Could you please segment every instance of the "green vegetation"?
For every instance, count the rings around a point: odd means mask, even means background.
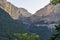
[[[55,5],[59,3],[60,3],[60,0],[51,0],[51,4]]]
[[[16,40],[39,40],[39,35],[38,35],[34,33],[24,33],[20,34],[18,33],[14,33],[14,36]]]

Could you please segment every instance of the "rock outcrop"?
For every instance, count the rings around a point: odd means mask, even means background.
[[[30,17],[32,14],[27,11],[26,9],[22,8],[20,8],[20,12],[22,16],[26,17]]]
[[[18,18],[20,15],[20,9],[15,6],[9,2],[7,2],[8,6],[7,5],[7,10],[9,14],[14,20],[18,19]]]

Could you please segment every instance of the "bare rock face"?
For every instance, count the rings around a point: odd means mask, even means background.
[[[23,17],[30,17],[31,16],[31,12],[30,14],[26,9],[22,8],[19,8],[15,6],[9,2],[6,1],[8,0],[0,0],[0,7],[4,9],[7,13],[9,13],[10,16],[15,20],[19,20],[19,18],[22,14]]]
[[[8,6],[7,5],[7,10],[9,14],[14,20],[18,19],[18,18],[20,15],[20,9],[15,6],[9,2],[7,2]]]
[[[30,17],[32,14],[27,11],[26,9],[22,8],[20,8],[20,12],[22,16],[26,17]]]
[[[52,6],[48,5],[43,8],[39,10],[34,14],[37,16],[46,16],[50,14],[51,11],[51,7]]]
[[[0,8],[1,8],[5,9],[6,7],[5,8],[7,1],[8,0],[0,0]]]
[[[43,8],[37,11],[34,15],[39,16],[46,16],[51,14],[55,14],[58,10],[58,6],[60,5],[48,5],[50,4],[47,5]]]
[[[43,18],[44,20],[51,21],[55,21],[56,22],[60,20],[60,4],[58,4],[50,8],[53,9],[50,13],[50,14]]]
[[[33,16],[31,17],[33,21],[33,17],[34,18],[37,20],[38,19],[48,21],[59,21],[60,19],[60,4],[56,4],[58,5],[48,5],[43,8],[42,9],[37,11],[34,15],[35,15],[35,17]],[[36,17],[37,17],[37,18],[36,19]]]

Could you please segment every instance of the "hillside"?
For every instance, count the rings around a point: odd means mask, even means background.
[[[9,14],[2,9],[0,7],[0,40],[9,40],[10,37],[11,39],[12,40],[13,38],[12,34],[16,33],[20,33],[18,32],[22,33],[24,30],[24,29],[22,24],[19,24],[12,19],[10,15],[9,17]],[[22,30],[22,31],[21,32],[21,30]]]

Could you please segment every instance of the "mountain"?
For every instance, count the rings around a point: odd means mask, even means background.
[[[34,22],[43,20],[46,21],[50,22],[53,21],[57,22],[58,21],[59,23],[60,17],[60,11],[59,13],[60,9],[60,4],[54,5],[48,5],[50,4],[47,5],[43,8],[39,10],[34,14],[29,13],[26,9],[22,8],[19,8],[9,2],[6,1],[8,0],[1,0],[0,3],[0,7],[3,8],[7,13],[8,11],[8,13],[11,17],[12,18],[15,20],[20,20],[21,17],[23,21],[24,20],[30,19],[30,21]]]
[[[19,8],[14,5],[6,0],[1,0],[0,3],[0,8],[3,8],[7,13],[8,11],[8,13],[14,20],[18,20],[18,18],[22,15],[24,17],[30,17],[31,16],[31,12],[30,14],[26,9],[22,8]]]
[[[50,22],[55,21],[56,22],[60,20],[60,11],[59,13],[60,9],[60,4],[54,5],[49,5],[49,4],[43,8],[39,10],[33,15],[31,17],[32,20],[35,21],[44,20]]]
[[[60,4],[58,4],[54,6],[50,9],[53,9],[51,13],[50,11],[50,14],[43,18],[43,20],[50,21],[52,21],[59,22],[60,18],[60,11],[59,13],[60,9]]]
[[[53,23],[58,21],[59,23],[60,17],[60,11],[59,13],[60,9],[60,4],[55,5],[53,6],[54,5],[49,5],[49,4],[43,8],[39,10],[34,14],[33,15],[27,11],[27,10],[23,8],[19,8],[15,6],[9,2],[8,2],[5,0],[1,1],[3,0],[1,0],[0,5],[1,6],[0,11],[0,39],[3,40],[7,40],[11,39],[12,40],[13,38],[13,34],[16,33],[21,33],[26,32],[31,33],[35,33],[39,34],[40,37],[41,35],[42,40],[46,40],[49,36],[50,37],[51,34],[55,32],[55,28],[53,26],[55,25],[52,26],[48,23],[51,22]],[[1,10],[1,8],[2,8],[2,9]]]
[[[30,17],[32,14],[28,12],[25,8],[20,8],[20,15],[17,20],[19,22],[17,23],[22,22],[24,24],[28,24],[28,26],[31,22]]]

